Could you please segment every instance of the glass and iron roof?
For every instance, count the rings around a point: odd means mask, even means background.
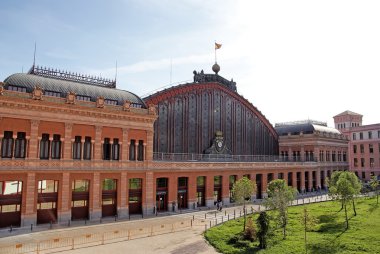
[[[4,87],[6,90],[10,86],[25,87],[27,92],[31,93],[37,85],[38,86],[50,93],[54,92],[60,95],[59,97],[65,98],[68,92],[73,92],[78,96],[83,96],[90,97],[91,101],[95,102],[99,96],[107,100],[117,101],[117,105],[123,105],[126,100],[134,104],[140,105],[143,108],[147,108],[143,100],[136,95],[128,91],[116,89],[116,81],[109,80],[64,72],[36,67],[33,66],[28,73],[20,73],[12,74],[4,80]]]
[[[290,133],[292,135],[298,135],[302,133],[305,134],[311,134],[315,132],[336,134],[341,135],[340,131],[334,128],[328,127],[326,123],[321,122],[312,120],[307,120],[303,121],[292,122],[282,123],[278,123],[275,125],[275,129],[279,136],[282,136],[287,135]]]

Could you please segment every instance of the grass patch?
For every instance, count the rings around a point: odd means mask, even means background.
[[[308,253],[318,253],[322,254],[333,253],[380,253],[380,206],[376,206],[376,199],[362,199],[357,200],[356,204],[357,216],[355,216],[351,207],[349,209],[349,229],[345,231],[345,221],[344,210],[340,211],[341,205],[339,202],[327,202],[307,205],[309,212],[314,216],[319,219],[319,222],[312,231],[307,233],[308,241]],[[268,253],[272,254],[279,253],[305,253],[304,242],[304,232],[301,224],[299,218],[304,206],[289,207],[289,221],[286,240],[282,240],[282,230],[278,229],[274,230],[274,234],[269,243],[269,247],[265,250],[258,249],[258,242],[243,241],[239,236],[242,230],[243,224],[243,219],[231,220],[219,226],[211,228],[205,232],[204,236],[219,252],[228,254],[243,253]],[[253,220],[256,221],[257,215],[253,215]],[[274,222],[271,222],[273,227],[275,227]]]

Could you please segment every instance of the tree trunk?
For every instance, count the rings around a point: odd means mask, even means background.
[[[246,220],[245,205],[245,200],[244,198],[243,205],[244,218],[243,227],[243,231],[245,231],[246,227]]]
[[[307,254],[307,218],[305,214],[304,215],[304,226],[305,224],[304,230],[305,246],[305,253]]]
[[[353,204],[354,216],[358,215],[357,214],[356,211],[355,202],[353,198],[352,202]]]
[[[342,211],[344,207],[343,200],[341,200],[341,207],[340,211]]]
[[[283,239],[286,239],[286,231],[287,219],[284,215],[283,233]]]
[[[347,211],[346,204],[344,204],[345,213],[346,223],[346,231],[349,227],[349,225]]]

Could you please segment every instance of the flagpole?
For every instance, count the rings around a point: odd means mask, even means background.
[[[217,63],[216,52],[216,40],[214,45],[215,55],[215,63]]]

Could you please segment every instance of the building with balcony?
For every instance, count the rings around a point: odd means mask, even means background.
[[[234,182],[245,175],[257,184],[257,199],[265,195],[267,183],[273,179],[280,178],[286,179],[289,185],[301,190],[324,188],[326,173],[319,173],[327,169],[335,170],[344,169],[344,161],[321,162],[311,159],[310,153],[294,160],[279,153],[279,135],[270,123],[258,109],[236,92],[236,83],[225,79],[217,74],[194,73],[194,82],[166,89],[143,99],[127,91],[116,89],[116,81],[33,66],[29,72],[10,75],[0,86],[0,227],[15,226],[27,226],[52,222],[66,222],[70,220],[97,220],[103,217],[116,216],[124,218],[132,214],[152,215],[157,212],[176,211],[180,209],[193,209],[203,206],[214,206],[215,202],[221,200],[227,205],[232,200],[231,189]],[[311,151],[309,147],[305,144],[304,151]],[[306,185],[304,181],[314,182]]]
[[[380,179],[380,123],[367,125],[362,125],[362,115],[350,111],[346,111],[334,116],[335,125],[342,133],[348,137],[349,141],[349,169],[354,172],[361,179],[365,181],[369,181],[371,176],[375,175]]]
[[[315,170],[293,173],[297,182],[297,189],[301,192],[309,191],[326,187],[326,177],[330,177],[331,173],[336,170],[348,170],[348,138],[335,128],[327,127],[327,123],[311,120],[300,121],[281,123],[276,123],[275,128],[279,136],[279,153],[282,161],[296,161],[309,162],[316,165]],[[293,172],[289,172],[290,176]]]

